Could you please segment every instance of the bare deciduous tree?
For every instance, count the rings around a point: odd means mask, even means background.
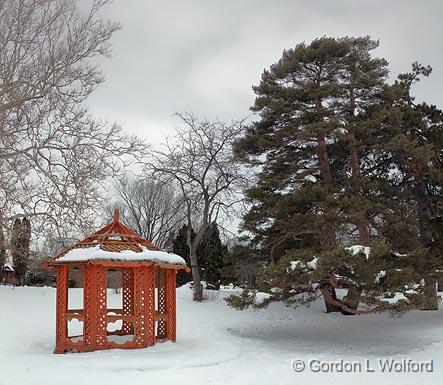
[[[167,140],[164,151],[153,151],[152,161],[147,164],[147,169],[161,178],[164,183],[174,183],[178,186],[185,204],[187,229],[187,242],[190,252],[191,267],[194,284],[193,298],[197,301],[202,301],[202,287],[200,279],[197,256],[197,249],[205,232],[211,223],[222,217],[230,217],[241,200],[240,193],[246,178],[239,166],[234,161],[232,151],[232,144],[243,132],[243,122],[234,122],[227,124],[219,121],[213,122],[202,120],[188,113],[178,115],[183,126],[176,129],[175,135],[171,140]],[[190,235],[193,228],[195,232],[195,239]]]
[[[110,39],[113,33],[119,29],[119,25],[102,19],[99,14],[107,0],[94,0],[89,10],[84,13],[79,10],[77,1],[67,0],[0,0],[0,210],[7,223],[19,213],[40,221],[38,228],[63,231],[62,223],[69,227],[85,228],[91,226],[102,201],[103,182],[108,175],[118,172],[131,155],[137,155],[144,147],[137,138],[125,136],[119,126],[100,121],[91,116],[84,104],[85,100],[105,79],[97,63],[97,58],[110,56]]]
[[[166,184],[159,180],[154,178],[145,179],[137,178],[126,178],[116,181],[115,186],[117,197],[116,203],[122,210],[122,215],[126,223],[134,229],[146,239],[150,240],[159,247],[165,247],[167,244],[176,233],[178,229],[184,222],[186,217],[184,207],[184,203],[175,186]]]

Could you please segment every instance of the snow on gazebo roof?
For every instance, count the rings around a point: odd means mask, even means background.
[[[117,208],[114,213],[113,221],[101,229],[71,247],[66,249],[48,261],[48,265],[68,263],[80,263],[96,261],[143,262],[147,262],[158,265],[170,265],[178,269],[187,269],[184,259],[178,255],[161,250],[153,244],[139,236],[135,231],[121,223],[119,211]]]

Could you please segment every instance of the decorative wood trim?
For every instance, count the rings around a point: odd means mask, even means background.
[[[183,269],[188,272],[191,272],[188,266],[182,265],[162,263],[158,263],[149,261],[128,261],[106,260],[95,260],[93,261],[89,261],[84,263],[64,261],[56,261],[48,262],[48,266],[53,266],[68,265],[73,268],[75,267],[80,268],[84,267],[86,263],[87,264],[99,265],[102,266],[119,268],[133,268],[137,267],[154,265],[160,267],[164,269],[171,269],[178,270]]]
[[[167,324],[167,329],[166,338],[172,341],[176,341],[176,277],[174,271],[168,270],[166,272],[166,313],[168,317]]]
[[[67,321],[66,316],[68,305],[68,266],[59,266],[57,269],[57,280],[56,303],[56,342],[55,353],[61,353],[65,352],[68,333],[67,326]]]

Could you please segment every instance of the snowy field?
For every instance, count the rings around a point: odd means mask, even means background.
[[[162,343],[150,348],[137,350],[111,350],[88,353],[53,355],[55,328],[55,290],[51,288],[22,288],[0,287],[0,385],[104,384],[108,385],[163,384],[236,384],[272,385],[285,384],[375,384],[443,384],[443,308],[436,312],[413,312],[395,320],[385,315],[376,315],[347,317],[336,314],[324,314],[322,302],[294,310],[279,304],[272,304],[268,310],[256,311],[251,310],[237,311],[227,307],[222,299],[229,292],[221,292],[219,296],[203,303],[192,303],[190,290],[185,287],[178,289],[178,330],[176,343]],[[377,360],[383,358],[422,360],[434,359],[433,373],[382,373],[377,366]],[[342,360],[364,363],[367,358],[376,372],[346,373],[313,373],[308,366],[311,359],[327,362]],[[300,373],[295,373],[292,362],[296,359],[303,360],[309,368]],[[70,289],[74,302],[81,302],[81,289]]]

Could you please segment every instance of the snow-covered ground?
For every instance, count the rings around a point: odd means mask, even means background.
[[[374,384],[443,384],[443,309],[434,312],[414,311],[397,320],[385,315],[351,316],[347,317],[337,314],[325,314],[320,300],[309,307],[291,309],[279,304],[273,304],[266,310],[253,310],[237,311],[227,307],[222,298],[230,293],[222,291],[218,297],[202,303],[192,303],[188,287],[178,288],[178,327],[177,342],[158,344],[151,348],[136,350],[111,350],[88,353],[53,355],[55,329],[54,314],[54,288],[22,288],[0,287],[0,385],[104,384],[108,385],[163,384],[197,385],[202,384],[264,385],[293,384]],[[377,364],[383,358],[408,359],[419,361],[433,359],[433,373],[382,373]],[[362,373],[316,373],[308,368],[313,358],[325,363],[344,361],[363,363]],[[301,374],[293,370],[294,359],[302,360],[307,367]],[[81,302],[81,289],[71,289],[73,302]],[[365,367],[366,358],[375,372],[367,373]],[[118,298],[117,294],[109,293],[112,302]]]

